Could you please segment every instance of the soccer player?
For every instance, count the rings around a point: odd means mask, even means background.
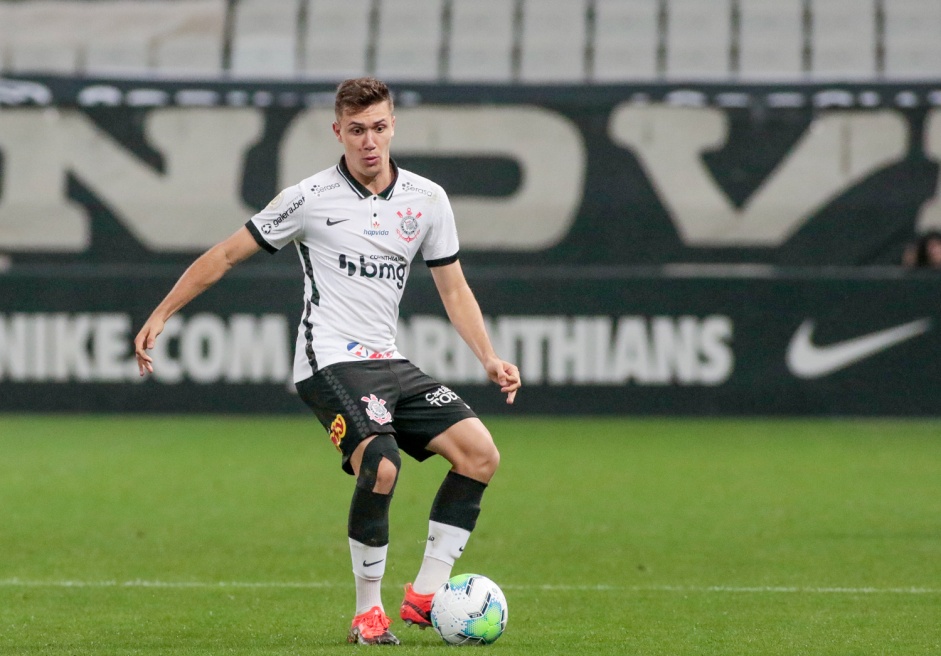
[[[168,319],[237,264],[262,249],[274,253],[292,242],[296,248],[304,275],[304,304],[295,345],[294,380],[301,399],[313,410],[342,456],[342,469],[356,478],[347,526],[356,592],[356,608],[347,640],[364,644],[400,644],[391,632],[380,594],[389,540],[389,510],[401,463],[400,450],[420,461],[438,453],[452,464],[432,503],[424,557],[414,582],[407,584],[399,616],[408,624],[429,627],[432,593],[448,579],[476,524],[483,494],[498,465],[499,453],[487,428],[456,393],[424,373],[401,355],[394,344],[399,305],[414,256],[420,252],[431,273],[450,321],[475,354],[490,377],[513,404],[521,382],[518,367],[498,357],[487,334],[480,308],[464,277],[458,257],[458,238],[451,206],[443,189],[438,184],[398,167],[389,154],[396,123],[389,87],[372,77],[346,80],[337,87],[333,131],[345,150],[338,164],[283,190],[242,228],[201,255],[184,273],[144,324],[134,342],[140,373],[153,372],[154,362],[146,351],[153,348]]]

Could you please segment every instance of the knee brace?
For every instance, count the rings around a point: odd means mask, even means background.
[[[348,523],[348,537],[368,546],[385,546],[389,540],[389,508],[397,479],[398,472],[401,466],[401,458],[394,438],[387,434],[379,434],[365,447],[350,508]],[[374,492],[380,465],[383,459],[388,460],[395,468],[395,479],[388,494],[382,494]]]
[[[387,460],[394,466],[396,478],[388,495],[391,496],[397,481],[397,476],[401,466],[401,458],[397,445],[393,436],[389,434],[380,434],[373,438],[364,451],[357,479],[356,486],[371,492],[377,483],[379,469],[383,459]]]

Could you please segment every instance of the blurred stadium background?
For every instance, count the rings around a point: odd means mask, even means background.
[[[452,196],[462,235],[462,258],[502,354],[519,362],[531,393],[521,396],[517,412],[715,415],[941,415],[938,272],[909,262],[916,239],[941,227],[941,1],[928,0],[0,0],[0,410],[304,412],[287,383],[300,280],[293,256],[258,256],[191,306],[169,328],[157,377],[138,384],[129,343],[144,318],[194,255],[237,228],[282,188],[337,160],[340,152],[330,133],[333,87],[343,78],[372,73],[388,81],[396,93],[399,129],[393,153],[401,164],[441,182]],[[423,267],[416,265],[401,320],[402,350],[487,412],[503,412],[502,404],[447,325]]]
[[[337,473],[334,449],[288,383],[302,281],[295,256],[258,254],[188,307],[166,327],[154,377],[140,380],[130,350],[136,330],[194,256],[240,226],[283,188],[336,161],[341,152],[330,131],[334,86],[345,77],[375,73],[397,93],[396,161],[445,185],[458,217],[464,266],[502,356],[519,362],[526,387],[510,409],[448,325],[425,267],[416,262],[401,311],[400,348],[484,413],[504,457],[462,568],[488,573],[505,587],[513,611],[502,654],[937,654],[941,493],[941,271],[917,261],[916,243],[941,225],[941,0],[0,0],[0,555],[0,652],[15,654],[340,654],[352,602],[345,537],[350,481]],[[418,564],[427,508],[447,463],[436,459],[407,471],[393,507],[387,610]],[[393,627],[413,653],[439,644],[432,632],[408,631]]]
[[[941,57],[941,8],[932,0],[537,0],[351,0],[342,3],[313,0],[4,0],[0,5],[3,72],[8,73],[52,73],[69,76],[154,75],[333,81],[369,73],[389,80],[440,83],[629,83],[644,80],[772,81],[937,79]]]

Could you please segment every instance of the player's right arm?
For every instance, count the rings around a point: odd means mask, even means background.
[[[247,228],[243,226],[233,235],[211,248],[194,261],[183,274],[160,304],[156,307],[134,340],[135,353],[141,377],[147,372],[153,373],[153,360],[146,352],[154,347],[157,338],[163,330],[167,320],[196,297],[223,277],[229,269],[257,252],[261,247]]]

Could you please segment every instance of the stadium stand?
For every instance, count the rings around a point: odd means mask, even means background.
[[[467,83],[602,83],[653,80],[827,80],[832,79],[935,78],[941,75],[941,0],[577,0],[141,0],[0,0],[0,73],[50,73],[67,75],[220,76],[228,77],[335,80],[370,72],[391,80]]]
[[[812,6],[811,34],[812,44],[812,61],[811,68],[816,78],[871,78],[877,74],[876,57],[877,48],[876,15],[873,2],[862,2],[858,0],[814,0]]]
[[[231,71],[235,76],[262,77],[290,77],[296,75],[298,43],[296,3],[273,3],[269,0],[239,0],[238,10],[234,15],[232,35],[232,48]]]
[[[442,0],[384,0],[380,3],[377,19],[380,26],[375,45],[375,73],[382,78],[404,80],[437,80],[440,75],[439,66],[442,43]]]
[[[4,61],[5,67],[12,72],[31,72],[36,71],[68,74],[79,70],[80,44],[68,26],[77,24],[82,7],[76,3],[36,2],[31,4],[19,3],[7,3],[1,34],[3,39]],[[87,32],[96,33],[91,20],[87,24]]]
[[[301,74],[320,79],[342,79],[358,75],[369,69],[367,62],[371,32],[371,20],[372,0],[345,0],[341,3],[318,0],[307,0],[303,36],[303,52]]]
[[[804,0],[750,0],[740,4],[740,29],[738,59],[739,78],[743,80],[787,80],[799,78],[804,72],[803,54],[804,50]]]
[[[585,2],[538,2],[528,1],[522,7],[522,23],[520,37],[520,82],[582,82],[585,78],[586,28]]]
[[[666,76],[677,79],[728,78],[730,70],[730,28],[731,0],[713,0],[705,4],[699,0],[671,0],[668,6],[666,26]]]
[[[3,71],[29,73],[50,73],[70,75],[146,74],[199,76],[218,75],[221,71],[227,5],[225,0],[192,0],[169,2],[155,2],[143,0],[101,0],[96,2],[72,0],[29,0],[0,3],[0,61]]]
[[[478,0],[474,2],[454,2],[451,7],[451,24],[448,55],[447,79],[456,82],[490,82],[497,83],[508,82],[513,79],[514,25],[514,3],[503,0]]]
[[[885,75],[891,78],[912,78],[937,77],[941,68],[941,2],[934,0],[907,0],[903,2],[888,2],[885,6]]]
[[[592,65],[591,80],[598,82],[615,82],[625,79],[648,80],[656,78],[658,71],[658,56],[661,40],[659,0],[634,0],[627,2],[620,0],[596,0],[595,9],[593,49],[589,49]]]

